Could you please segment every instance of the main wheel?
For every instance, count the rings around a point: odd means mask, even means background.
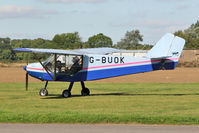
[[[84,89],[83,88],[81,92],[82,96],[86,96],[90,95],[90,90],[87,88]]]
[[[69,90],[65,90],[62,92],[62,96],[65,98],[67,98],[71,96],[71,92]]]
[[[44,88],[41,89],[39,94],[41,95],[39,96],[48,96],[48,90]]]

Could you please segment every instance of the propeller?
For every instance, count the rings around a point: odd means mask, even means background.
[[[26,88],[26,91],[28,91],[28,75],[27,68],[29,55],[27,58],[27,64],[24,68],[24,69],[26,72],[26,84],[25,82],[26,86],[25,84]]]
[[[26,72],[26,91],[28,91],[28,72]]]

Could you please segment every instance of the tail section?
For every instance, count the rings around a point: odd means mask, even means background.
[[[175,38],[173,34],[168,33],[162,37],[156,44],[147,54],[146,56],[149,58],[161,58],[171,56],[167,54],[169,54],[169,52],[168,52],[174,39]]]
[[[183,49],[185,44],[185,40],[179,37],[173,35],[173,34],[168,33],[162,37],[152,49],[148,52],[146,56],[147,58],[156,59],[162,59],[161,64],[165,69],[173,69],[175,68],[177,64]]]

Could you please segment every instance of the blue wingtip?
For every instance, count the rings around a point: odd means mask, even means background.
[[[13,51],[17,51],[26,52],[31,52],[31,50],[26,48],[17,48],[13,49]]]
[[[24,70],[26,71],[27,66],[24,66]]]

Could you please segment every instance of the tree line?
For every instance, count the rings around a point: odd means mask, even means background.
[[[16,53],[12,51],[12,49],[17,48],[38,48],[59,49],[74,49],[87,48],[108,47],[116,48],[121,49],[129,49],[127,50],[141,49],[146,50],[144,49],[149,49],[153,46],[152,45],[142,44],[140,43],[143,42],[143,36],[140,32],[139,30],[130,30],[132,31],[127,31],[124,36],[120,41],[115,44],[113,44],[113,42],[111,38],[107,36],[102,33],[89,37],[87,41],[83,42],[78,32],[68,33],[57,34],[50,40],[39,38],[31,40],[32,39],[16,39],[4,38],[0,38],[0,62],[6,61],[7,62],[18,62],[28,60],[34,60],[34,58],[32,54],[24,53]],[[175,32],[174,34],[183,38],[187,41],[185,47],[188,48],[199,48],[199,21],[197,21],[197,22],[193,24],[188,28],[184,30],[180,30]],[[39,57],[45,58],[48,56],[46,55],[42,55]]]
[[[184,30],[180,30],[174,33],[175,35],[180,37],[184,38],[186,42],[185,47],[185,48],[190,49],[199,49],[199,21],[197,21],[197,22],[191,25],[191,26]]]
[[[117,44],[113,45],[113,42],[111,38],[101,33],[92,36],[88,38],[87,42],[83,42],[78,32],[57,34],[54,36],[52,40],[48,40],[40,38],[34,39],[33,40],[29,39],[13,39],[13,40],[9,38],[0,38],[0,61],[13,62],[20,61],[24,62],[26,60],[34,60],[34,56],[32,54],[24,53],[20,53],[12,51],[12,49],[17,48],[38,48],[59,49],[74,49],[87,48],[108,47],[124,49],[143,49],[141,48],[147,49],[146,48],[150,49],[152,47],[149,45],[143,45],[139,43],[143,41],[143,37],[138,30],[133,30],[131,31],[127,31],[124,38],[121,39]],[[48,56],[46,55],[40,55],[41,58],[45,58]]]

